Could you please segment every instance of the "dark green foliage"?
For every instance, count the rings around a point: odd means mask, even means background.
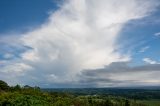
[[[0,106],[131,106],[126,104],[128,103],[125,100],[125,99],[118,97],[120,98],[112,97],[94,96],[75,96],[70,94],[56,93],[52,93],[42,92],[33,88],[34,89],[23,89],[19,91],[9,92],[4,92],[0,94]],[[138,104],[133,104],[135,105],[130,105],[133,106],[142,106]],[[145,106],[144,104],[143,106]],[[128,101],[129,103],[129,100]]]
[[[7,83],[1,80],[0,81],[0,91],[3,90],[5,91],[9,89],[9,87]]]
[[[14,90],[20,90],[21,89],[20,85],[17,84],[14,88],[16,89]]]
[[[125,100],[125,106],[130,106],[130,104],[128,100]]]
[[[33,88],[29,86],[30,85],[25,85],[24,88],[26,89]]]

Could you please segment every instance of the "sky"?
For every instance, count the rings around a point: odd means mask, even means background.
[[[39,86],[45,88],[76,88],[99,87],[126,87],[149,86],[160,86],[160,39],[160,0],[78,0],[0,0],[0,80],[4,80],[10,85],[14,85],[18,84],[23,85]]]

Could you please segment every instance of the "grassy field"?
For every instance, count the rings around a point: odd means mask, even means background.
[[[142,100],[137,102],[145,104],[148,106],[160,106],[160,100]]]

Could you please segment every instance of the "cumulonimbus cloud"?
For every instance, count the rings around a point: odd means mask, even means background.
[[[20,43],[23,47],[27,47],[30,48],[21,53],[19,57],[6,63],[1,70],[1,76],[9,82],[13,83],[6,75],[13,74],[13,79],[17,80],[13,82],[17,83],[16,81],[21,81],[21,83],[26,83],[33,84],[33,82],[37,82],[40,85],[59,83],[71,82],[77,80],[78,80],[76,75],[81,73],[81,70],[102,68],[107,65],[113,62],[124,61],[130,60],[130,56],[127,54],[121,54],[120,52],[116,51],[118,47],[115,42],[124,25],[131,20],[139,19],[144,17],[148,15],[153,11],[154,11],[157,5],[156,1],[148,0],[120,0],[122,1],[114,0],[66,0],[60,7],[60,8],[49,16],[48,21],[41,25],[40,27],[21,35],[20,39],[18,39]],[[17,71],[14,70],[22,70],[18,72],[22,73],[24,74],[17,74]],[[8,74],[7,74],[8,70],[10,70]],[[17,67],[14,66],[16,63]]]

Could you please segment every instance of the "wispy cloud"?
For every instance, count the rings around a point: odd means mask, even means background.
[[[144,58],[143,61],[149,64],[160,64],[160,63],[156,61],[149,58]]]
[[[130,55],[120,53],[117,49],[118,45],[115,43],[121,31],[127,22],[133,20],[140,19],[150,14],[155,9],[158,4],[151,0],[124,0],[120,1],[114,0],[66,0],[60,7],[57,11],[51,14],[47,21],[38,28],[32,30],[22,35],[17,37],[16,42],[18,41],[17,46],[15,44],[13,48],[18,48],[18,50],[12,53],[19,53],[19,58],[11,60],[4,65],[0,70],[1,78],[7,80],[10,84],[21,83],[27,83],[32,84],[35,82],[40,85],[47,85],[51,86],[57,84],[71,83],[78,80],[77,75],[83,70],[90,69],[96,69],[105,67],[113,62],[128,61],[131,59]],[[5,45],[9,45],[10,48],[12,48],[11,42],[5,42]],[[22,52],[18,51],[21,47],[26,49]],[[12,76],[8,77],[11,72]]]
[[[6,59],[10,59],[14,57],[14,55],[10,53],[7,53],[2,56]]]
[[[158,32],[154,34],[155,36],[160,37],[160,32]]]
[[[150,47],[151,46],[146,46],[142,48],[141,48],[139,52],[142,53],[149,49]]]

